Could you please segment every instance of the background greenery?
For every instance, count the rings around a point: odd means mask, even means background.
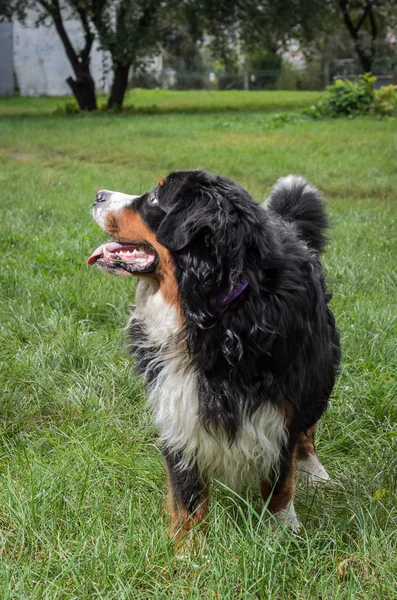
[[[211,106],[227,104],[218,94],[183,93],[139,92],[130,101],[159,105],[162,115],[47,116],[55,100],[17,99],[0,101],[1,263],[0,379],[1,391],[0,434],[0,595],[2,599],[145,599],[149,598],[274,599],[392,599],[397,596],[395,539],[396,519],[396,244],[395,158],[397,154],[397,122],[369,118],[303,122],[289,113],[275,114],[261,110],[310,105],[312,96],[280,94],[250,94],[249,98],[261,99],[256,111],[247,112],[245,93],[232,93],[234,112],[187,115],[185,108],[203,109],[211,96]],[[298,537],[271,532],[262,518],[262,504],[256,489],[238,497],[218,484],[214,486],[209,533],[197,556],[175,560],[168,544],[163,513],[164,470],[140,381],[130,377],[130,363],[125,351],[123,328],[134,293],[134,281],[111,277],[85,265],[86,258],[105,237],[91,219],[90,208],[97,189],[105,188],[140,194],[171,170],[199,166],[234,178],[261,201],[278,177],[290,173],[301,173],[324,191],[333,221],[332,240],[324,259],[343,346],[343,364],[332,404],[319,430],[318,452],[333,480],[329,485],[313,489],[300,484],[296,504],[304,526]]]

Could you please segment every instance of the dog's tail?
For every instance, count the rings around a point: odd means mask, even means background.
[[[294,223],[297,229],[299,235],[308,245],[314,251],[320,253],[323,249],[327,241],[325,232],[329,224],[324,202],[320,192],[302,177],[294,175],[289,175],[278,180],[271,192],[269,199],[264,203],[266,208],[280,216],[287,222]]]

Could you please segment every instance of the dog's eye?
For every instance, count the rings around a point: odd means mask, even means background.
[[[148,197],[148,202],[151,206],[158,205],[159,203],[159,201],[156,195],[153,194]]]

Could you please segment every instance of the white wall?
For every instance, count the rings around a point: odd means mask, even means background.
[[[11,23],[0,23],[0,96],[12,96],[14,92],[13,54],[13,28]]]
[[[32,11],[28,16],[25,25],[14,21],[14,67],[21,96],[38,96],[45,95],[54,96],[71,95],[71,90],[65,80],[70,76],[75,76],[68,60],[62,43],[53,25],[48,27],[43,25],[37,28],[34,25],[35,15]],[[98,48],[98,43],[94,42],[91,53],[91,72],[96,84],[96,90],[105,92],[109,90],[111,82],[111,63],[109,55]],[[75,48],[80,49],[84,46],[83,31],[78,20],[65,20],[65,27]]]

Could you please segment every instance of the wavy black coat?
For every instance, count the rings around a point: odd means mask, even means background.
[[[324,231],[328,221],[319,192],[302,180],[292,188],[279,184],[265,207],[256,204],[247,192],[230,180],[199,171],[173,173],[160,193],[161,214],[142,216],[156,233],[158,241],[172,252],[185,322],[184,336],[199,380],[199,398],[201,418],[209,429],[224,428],[232,442],[245,414],[251,414],[263,403],[270,402],[285,412],[289,422],[289,447],[293,447],[299,432],[306,430],[316,423],[326,408],[334,383],[340,357],[339,338],[328,302],[331,296],[326,291],[322,269],[317,255],[325,243]],[[231,293],[243,280],[249,283],[246,289],[230,303],[223,305],[218,300],[223,292]]]

